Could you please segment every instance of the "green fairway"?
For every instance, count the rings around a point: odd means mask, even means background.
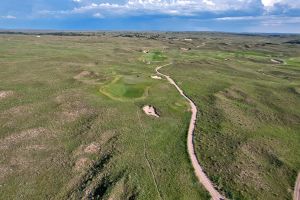
[[[138,36],[109,32],[105,33],[92,33],[85,36],[66,36],[42,35],[39,39],[35,35],[9,34],[0,34],[0,199],[165,199],[207,200],[211,198],[196,178],[187,151],[187,133],[191,114],[189,104],[167,80],[153,78],[156,67],[170,63],[159,71],[173,78],[198,107],[198,114],[194,142],[198,159],[205,172],[221,193],[230,199],[262,199],[266,200],[291,199],[296,178],[300,168],[300,45],[285,43],[300,38],[296,35],[271,36],[267,35],[246,35],[215,33],[142,33]],[[153,105],[160,117],[152,117],[145,114],[142,109],[144,105]]]

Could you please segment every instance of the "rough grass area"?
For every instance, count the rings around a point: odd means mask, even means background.
[[[235,35],[216,33],[142,33],[138,35],[130,33],[96,33],[91,36],[60,36],[42,35],[39,39],[33,35],[0,35],[0,199],[150,199],[211,199],[197,180],[187,154],[186,139],[190,115],[189,105],[167,81],[151,79],[156,66],[174,63],[162,69],[163,73],[170,75],[195,103],[199,111],[195,137],[196,152],[202,166],[217,188],[230,199],[264,199],[268,200],[291,199],[295,180],[300,168],[300,54],[299,45],[285,42],[299,40],[299,36]],[[159,118],[147,116],[142,109],[144,105],[152,105],[158,110]],[[192,42],[184,39],[192,37]],[[144,52],[140,49],[151,49]]]

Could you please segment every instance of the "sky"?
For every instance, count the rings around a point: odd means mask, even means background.
[[[66,30],[103,30],[162,31],[211,31],[234,32],[275,33],[300,33],[300,0],[20,0],[0,0],[0,29],[11,29]]]

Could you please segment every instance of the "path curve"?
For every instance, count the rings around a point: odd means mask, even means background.
[[[300,200],[300,173],[299,171],[298,175],[295,185],[294,193],[293,200]]]
[[[200,165],[195,153],[193,139],[194,132],[196,119],[197,117],[197,108],[196,106],[190,98],[185,95],[183,91],[170,76],[164,74],[158,71],[163,67],[173,64],[171,63],[160,66],[156,67],[155,72],[159,75],[164,77],[177,89],[181,96],[183,96],[189,103],[190,104],[192,113],[188,131],[188,136],[187,140],[188,152],[196,175],[199,181],[205,188],[209,193],[211,196],[213,200],[218,200],[225,199],[214,187],[212,183],[205,173]]]

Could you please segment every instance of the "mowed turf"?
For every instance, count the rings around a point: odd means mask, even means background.
[[[300,136],[299,132],[300,112],[300,82],[299,78],[300,56],[299,45],[285,43],[300,36],[280,36],[238,35],[207,33],[141,33],[139,37],[120,33],[97,33],[90,36],[58,36],[42,35],[39,39],[33,35],[0,35],[0,151],[0,199],[161,199],[211,199],[195,177],[186,149],[186,137],[190,115],[189,106],[177,92],[175,88],[165,80],[150,79],[156,66],[172,62],[173,64],[162,69],[163,73],[170,75],[195,103],[199,111],[195,136],[196,151],[201,164],[218,189],[230,199],[291,199],[295,180],[300,167]],[[161,118],[152,118],[142,112],[143,105],[154,105]],[[278,64],[271,59],[277,59],[284,62]],[[145,54],[144,49],[150,50]]]
[[[148,84],[145,82],[139,81],[139,75],[132,76],[128,77],[123,77],[119,76],[115,78],[112,82],[104,86],[99,91],[111,98],[117,100],[129,100],[141,98],[145,97],[148,95],[149,83]]]

